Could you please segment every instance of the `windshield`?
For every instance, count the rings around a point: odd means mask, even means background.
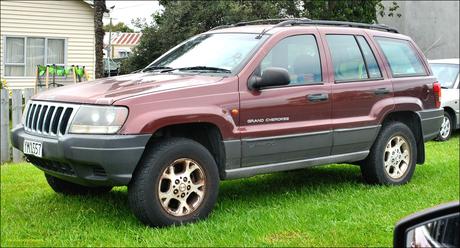
[[[451,88],[455,85],[454,84],[457,79],[459,72],[459,65],[457,64],[446,64],[434,63],[430,65],[434,74],[434,75],[443,88]]]
[[[263,36],[258,40],[255,34],[239,33],[219,33],[217,34],[205,34],[194,37],[159,59],[146,68],[156,68],[161,69],[168,68],[186,70],[196,70],[214,72],[223,72],[230,73],[235,71],[259,44],[265,40],[267,36]]]

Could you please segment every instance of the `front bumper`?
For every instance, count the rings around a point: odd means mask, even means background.
[[[133,173],[142,155],[146,145],[151,135],[90,135],[68,134],[54,138],[43,137],[26,133],[22,126],[12,130],[12,136],[13,146],[22,151],[24,140],[29,140],[43,143],[42,159],[31,155],[26,156],[35,166],[49,174],[68,181],[89,186],[108,186],[127,185],[131,179]]]
[[[444,110],[441,108],[437,109],[433,109],[420,111],[417,112],[420,118],[421,122],[422,132],[424,141],[428,141],[434,139],[438,135],[443,119],[444,114]]]

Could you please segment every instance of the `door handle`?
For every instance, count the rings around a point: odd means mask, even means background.
[[[374,94],[377,95],[384,95],[389,94],[390,91],[386,88],[379,88],[375,90],[374,89]]]
[[[315,102],[326,101],[328,100],[328,94],[324,93],[321,93],[317,94],[311,94],[307,95],[307,99],[311,102]]]

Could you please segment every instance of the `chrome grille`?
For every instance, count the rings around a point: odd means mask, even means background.
[[[47,136],[56,136],[65,134],[70,123],[71,119],[76,112],[78,105],[68,104],[53,102],[29,101],[25,115],[23,119],[25,131],[29,133],[44,135]]]

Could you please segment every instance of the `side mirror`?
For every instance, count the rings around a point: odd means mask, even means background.
[[[279,86],[288,85],[290,82],[290,77],[288,72],[286,69],[277,67],[271,67],[269,68],[268,68],[263,72],[262,77],[256,76],[255,75],[251,76],[251,77],[248,82],[248,88],[251,90],[260,90],[258,89],[274,86]]]
[[[458,233],[460,232],[460,206],[458,201],[456,201],[418,212],[407,217],[401,220],[396,224],[394,232],[394,247],[398,248],[401,247],[459,247],[460,245]]]

